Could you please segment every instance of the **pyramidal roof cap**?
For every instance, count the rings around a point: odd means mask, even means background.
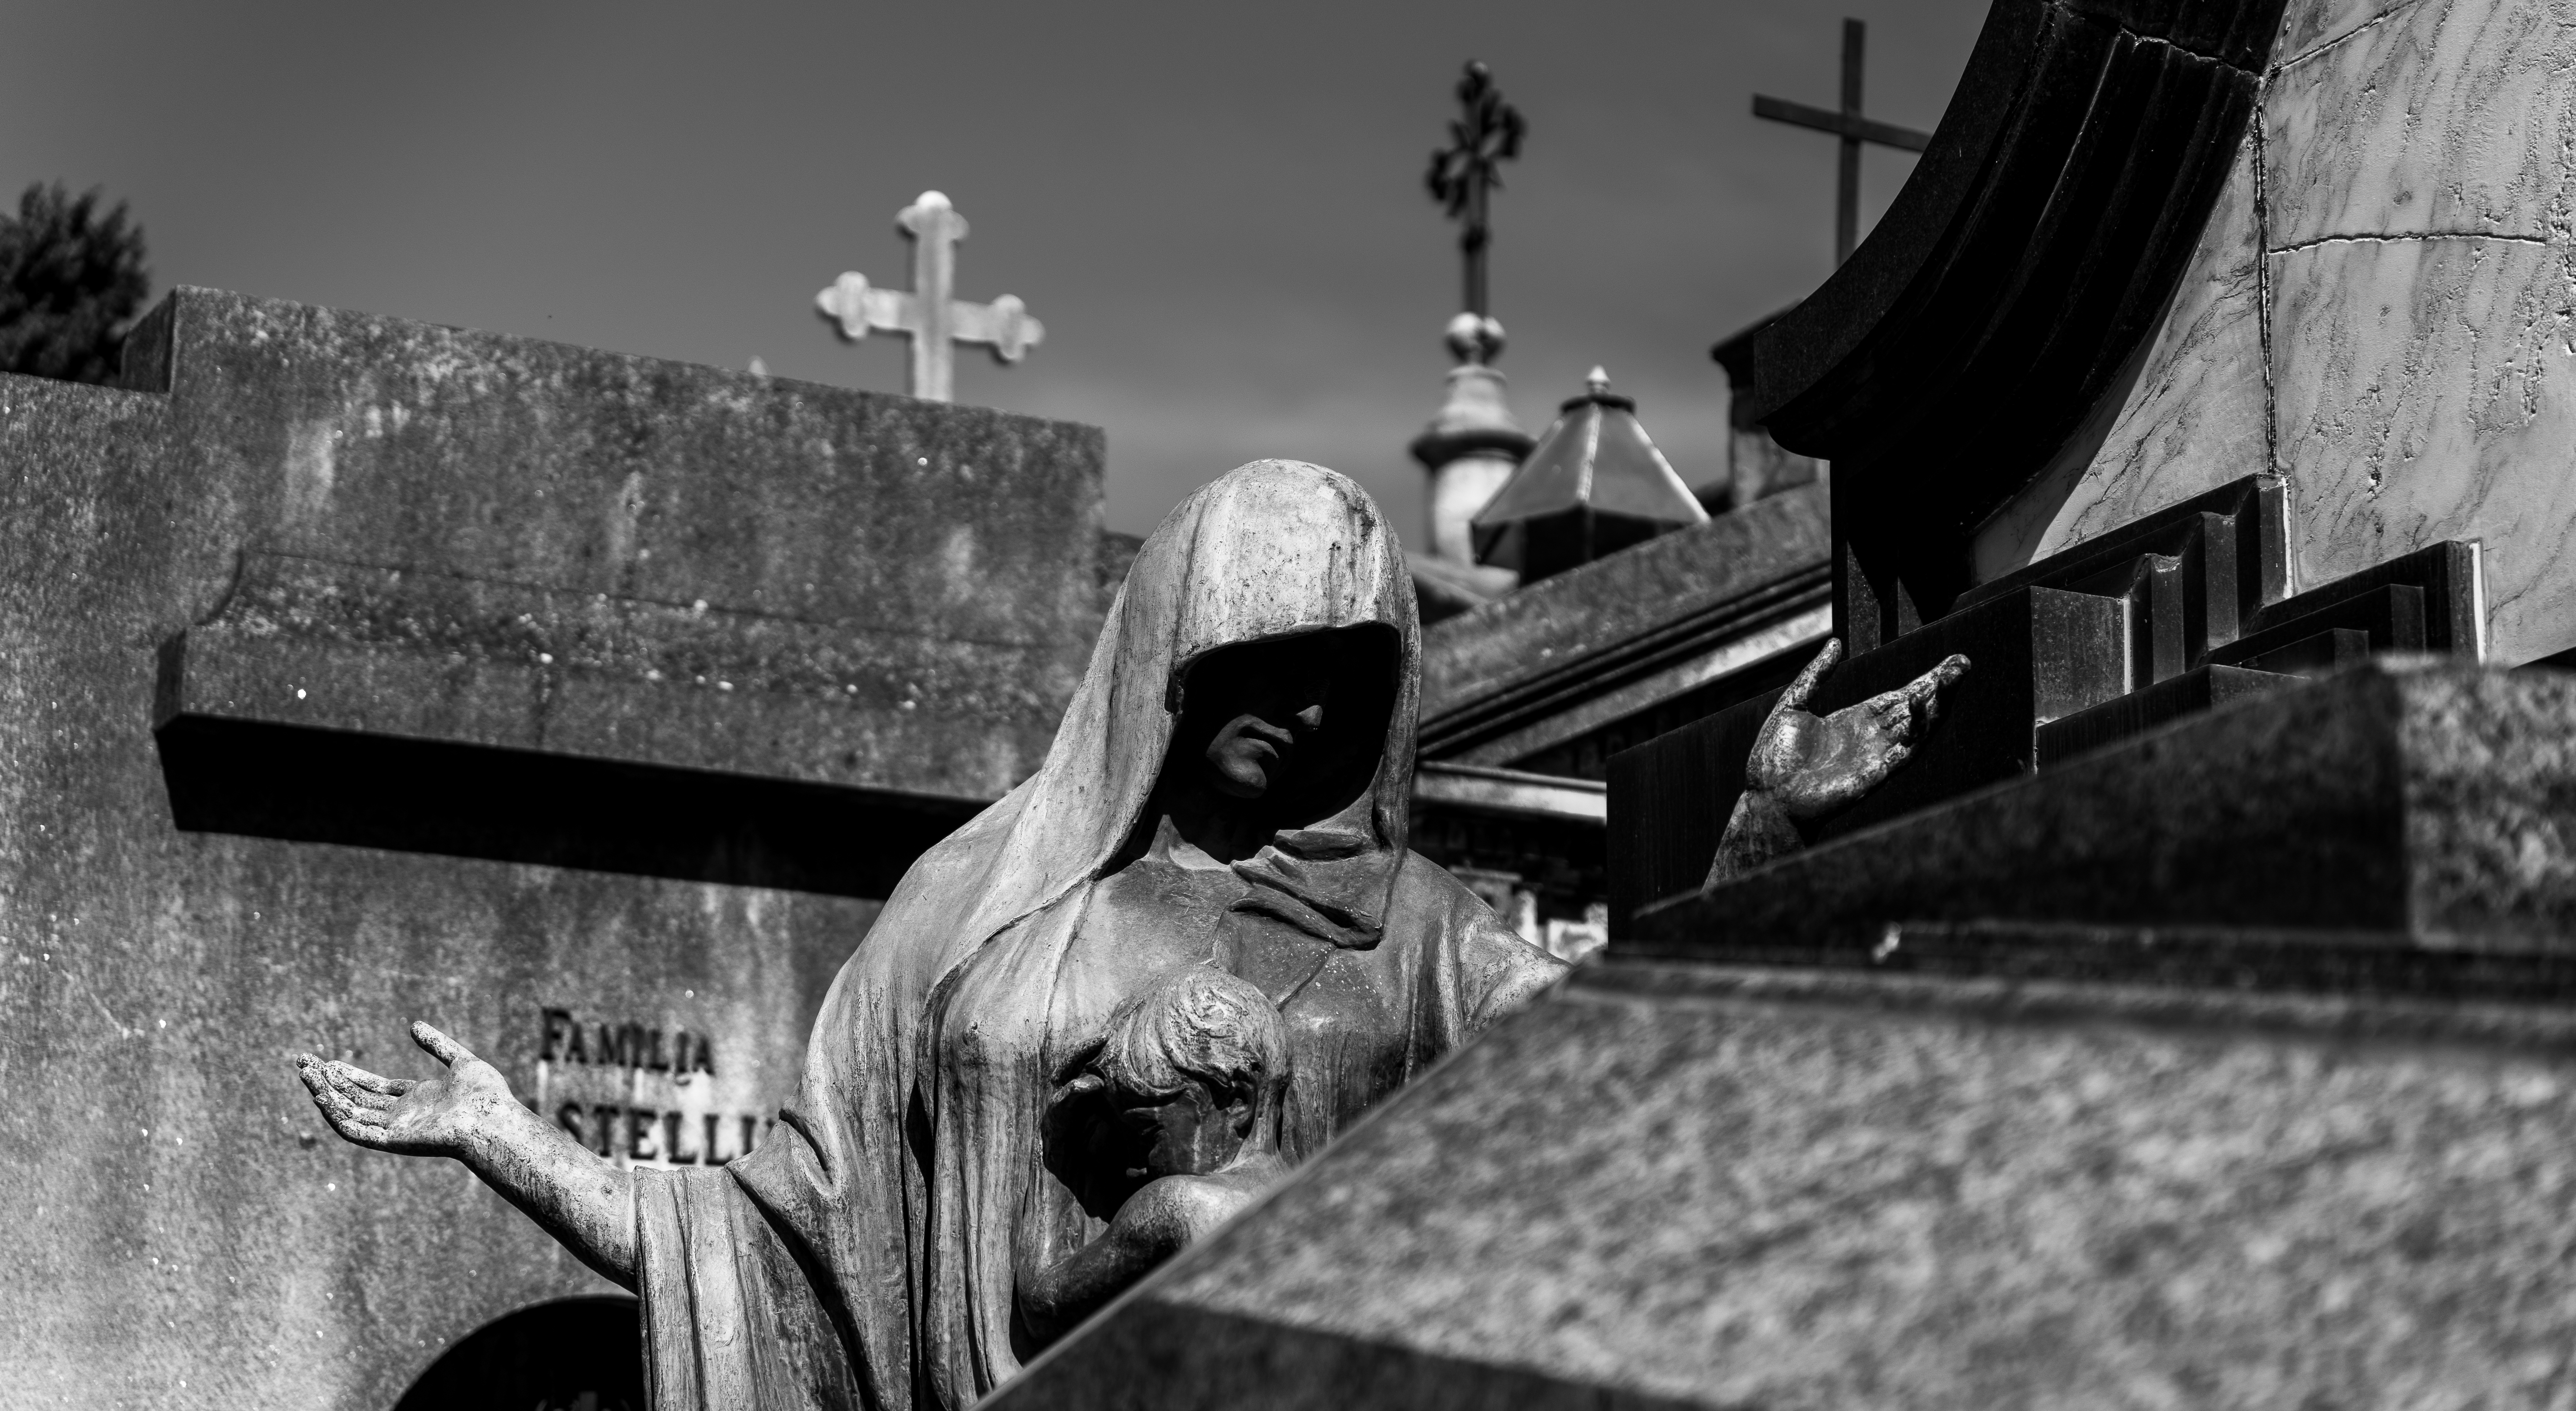
[[[1596,365],[1587,378],[1587,392],[1563,402],[1560,416],[1546,431],[1507,484],[1473,520],[1477,527],[1488,527],[1586,508],[1601,513],[1677,526],[1705,522],[1709,516],[1636,419],[1634,400],[1610,393],[1607,373]]]

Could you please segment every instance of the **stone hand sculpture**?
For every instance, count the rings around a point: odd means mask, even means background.
[[[1278,1119],[1289,1076],[1287,1039],[1279,1013],[1260,989],[1220,969],[1198,966],[1179,971],[1123,1004],[1111,1020],[1103,1047],[1086,1071],[1055,1096],[1056,1110],[1085,1105],[1123,1129],[1107,1149],[1125,1148],[1138,1163],[1117,1174],[1147,1182],[1120,1204],[1105,1231],[1070,1254],[1041,1266],[1025,1245],[1016,1289],[1020,1316],[1040,1341],[1052,1341],[1171,1255],[1245,1208],[1289,1168],[1279,1150]]]
[[[1907,760],[1938,716],[1940,691],[1964,675],[1971,663],[1955,653],[1907,684],[1821,718],[1804,709],[1811,695],[1842,654],[1840,640],[1829,640],[1777,701],[1756,738],[1747,760],[1744,785],[1720,843],[1707,883],[1714,886],[1806,845],[1806,829],[1857,802]]]
[[[852,954],[817,1015],[799,1086],[758,1148],[718,1169],[615,1166],[516,1104],[499,1073],[433,1028],[413,1032],[448,1071],[410,1083],[307,1057],[300,1072],[332,1127],[360,1146],[458,1158],[597,1270],[642,1296],[648,1386],[658,1411],[757,1405],[963,1411],[1006,1379],[1049,1338],[1236,1209],[1405,1080],[1555,981],[1565,966],[1513,934],[1464,885],[1406,847],[1420,668],[1419,622],[1397,538],[1361,487],[1321,467],[1267,460],[1233,470],[1181,504],[1140,550],[1041,771],[914,862]]]
[[[392,1153],[451,1157],[463,1163],[603,1276],[632,1289],[635,1284],[635,1233],[630,1175],[610,1165],[516,1100],[501,1072],[432,1025],[415,1021],[409,1028],[416,1043],[447,1067],[446,1077],[421,1080],[392,1079],[308,1053],[296,1058],[299,1074],[332,1129],[352,1144]]]

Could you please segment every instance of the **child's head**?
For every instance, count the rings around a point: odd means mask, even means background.
[[[1289,1074],[1284,1022],[1262,990],[1239,977],[1205,964],[1171,973],[1121,1004],[1111,1017],[1102,1050],[1093,1065],[1103,1081],[1110,1106],[1149,1146],[1143,1170],[1147,1175],[1206,1174],[1232,1160],[1248,1137],[1263,1136]]]

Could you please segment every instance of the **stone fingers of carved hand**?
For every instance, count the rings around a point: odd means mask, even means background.
[[[411,1027],[413,1040],[451,1070],[444,1078],[418,1081],[384,1077],[347,1063],[307,1054],[298,1057],[298,1072],[325,1118],[342,1137],[358,1145],[405,1154],[461,1155],[472,1132],[494,1104],[511,1102],[506,1079],[457,1041],[430,1024],[415,1022]]]
[[[1746,777],[1748,788],[1764,790],[1786,787],[1808,763],[1817,748],[1816,719],[1805,707],[1827,671],[1840,659],[1840,640],[1830,638],[1776,701],[1757,737],[1747,762]]]
[[[1840,659],[1842,648],[1839,638],[1830,638],[1781,695],[1772,712],[1772,718],[1777,719],[1783,711],[1803,710],[1823,677]]]
[[[455,1039],[424,1021],[414,1021],[409,1028],[415,1043],[451,1069],[461,1062],[470,1064],[481,1061]]]
[[[1924,723],[1938,717],[1939,693],[1965,675],[1971,665],[1966,655],[1953,653],[1902,689],[1912,700],[1916,713]]]
[[[414,1085],[376,1075],[342,1062],[321,1060],[317,1055],[305,1054],[297,1058],[298,1073],[323,1116],[343,1138],[357,1144],[382,1149],[395,1149],[395,1138],[388,1130],[389,1113]]]
[[[1886,740],[1900,745],[1918,742],[1938,714],[1939,692],[1967,672],[1968,658],[1954,654],[1902,687],[1874,696],[1829,718],[1834,722],[1864,722]]]

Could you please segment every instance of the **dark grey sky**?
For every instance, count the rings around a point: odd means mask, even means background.
[[[760,355],[774,374],[899,392],[905,365],[896,339],[841,346],[811,311],[812,294],[845,268],[900,286],[909,273],[892,215],[926,187],[945,190],[974,226],[959,258],[961,295],[1020,294],[1049,336],[1017,369],[962,357],[958,399],[1106,426],[1111,525],[1143,532],[1188,488],[1248,458],[1291,455],[1351,472],[1411,531],[1421,515],[1421,477],[1402,449],[1436,407],[1446,361],[1438,336],[1458,297],[1454,237],[1419,186],[1465,57],[1485,58],[1533,133],[1497,204],[1493,284],[1517,411],[1534,432],[1601,362],[1688,479],[1713,477],[1723,458],[1723,379],[1704,351],[1714,339],[1809,290],[1830,266],[1832,140],[1749,117],[1752,91],[1832,105],[1841,14],[1870,22],[1872,115],[1926,129],[1937,121],[1984,15],[1983,0],[1669,0],[1665,3],[933,4],[894,5],[16,3],[0,25],[0,193],[54,177],[130,200],[149,237],[156,290],[180,282],[734,367]],[[1885,208],[1913,159],[1874,151],[1864,166],[1864,220]]]

